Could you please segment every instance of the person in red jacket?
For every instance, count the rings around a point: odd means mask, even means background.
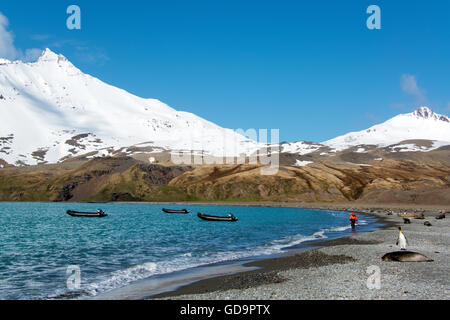
[[[352,229],[355,229],[355,226],[357,221],[357,217],[353,211],[352,214],[350,216],[350,221]]]

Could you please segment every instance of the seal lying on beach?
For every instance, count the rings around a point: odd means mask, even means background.
[[[445,213],[443,214],[441,214],[435,217],[435,219],[444,219],[445,217]]]
[[[410,251],[394,251],[396,252],[391,252],[384,255],[381,259],[386,262],[394,262],[392,261],[401,262],[429,262],[433,261],[433,260],[419,253],[414,252]]]
[[[406,218],[421,219],[425,219],[425,217],[423,213],[418,214],[414,213],[403,213],[405,214],[401,214],[400,217]]]

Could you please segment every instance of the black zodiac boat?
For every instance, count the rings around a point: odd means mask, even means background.
[[[166,213],[176,213],[187,214],[190,212],[186,209],[178,210],[174,210],[163,208],[162,211]]]
[[[106,213],[101,210],[99,210],[96,212],[81,212],[69,210],[67,210],[66,213],[71,216],[76,217],[106,217],[107,215]]]
[[[219,216],[207,215],[202,213],[198,213],[198,217],[201,219],[209,221],[221,221],[234,222],[239,220],[234,216],[235,215],[230,214],[227,216]]]

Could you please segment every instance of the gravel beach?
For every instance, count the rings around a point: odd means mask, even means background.
[[[441,212],[449,209],[441,207],[421,208],[404,206],[375,208],[369,206],[349,207],[345,205],[324,205],[316,204],[311,207],[355,211],[375,215],[387,225],[383,228],[370,233],[356,234],[350,237],[316,243],[314,249],[304,252],[291,252],[285,257],[257,261],[248,265],[261,267],[257,270],[202,280],[174,291],[153,297],[153,299],[218,300],[265,299],[269,300],[326,299],[434,299],[447,300],[450,296],[450,249],[450,214],[444,219],[434,219]],[[408,250],[420,253],[435,261],[429,262],[383,262],[380,257],[389,252],[398,251],[399,247],[395,245],[398,234],[397,226],[401,226],[409,242]],[[403,218],[397,214],[405,212],[424,213],[425,219],[410,219],[411,224],[403,224]],[[379,287],[375,280],[379,271]],[[424,221],[429,221],[431,226],[424,225]]]

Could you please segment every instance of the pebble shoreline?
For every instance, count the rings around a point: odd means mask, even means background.
[[[285,257],[262,261],[262,270],[204,280],[168,293],[154,297],[154,299],[210,300],[262,300],[355,299],[400,299],[424,300],[428,299],[447,300],[450,296],[450,249],[450,214],[444,219],[438,220],[434,217],[445,209],[420,209],[402,208],[382,209],[352,208],[329,205],[326,209],[353,211],[374,215],[380,218],[387,224],[385,228],[371,232],[324,242],[324,246],[314,250]],[[400,250],[395,244],[398,233],[397,226],[401,226],[409,242],[408,250],[421,253],[435,261],[432,262],[385,262],[380,259],[386,253]],[[398,215],[406,210],[410,212],[419,212],[425,214],[425,219],[411,219],[411,224],[403,224],[403,218]],[[375,283],[369,280],[369,285],[373,288],[368,288],[368,279],[374,279],[374,270],[380,270],[380,288],[374,288]],[[433,225],[425,226],[424,221],[428,221]],[[368,270],[369,266],[375,269]]]

